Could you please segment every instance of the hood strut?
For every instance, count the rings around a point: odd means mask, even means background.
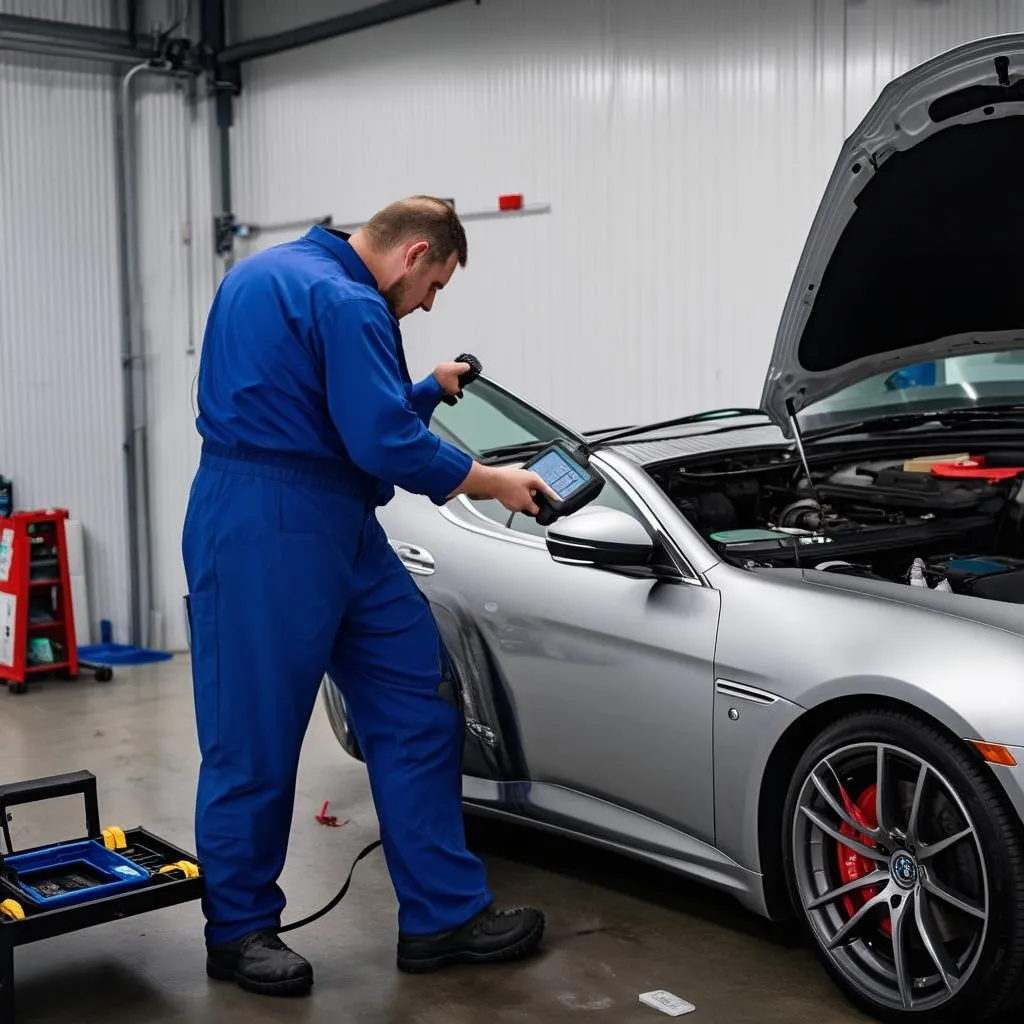
[[[808,485],[815,495],[818,500],[805,450],[801,431],[798,421],[793,398],[786,398],[786,406],[792,431],[802,465],[807,478]]]

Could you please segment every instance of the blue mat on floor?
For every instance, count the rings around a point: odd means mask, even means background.
[[[137,665],[169,660],[173,657],[172,653],[115,643],[103,643],[78,647],[78,659],[90,663],[106,665]]]

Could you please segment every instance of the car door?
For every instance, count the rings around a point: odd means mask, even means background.
[[[674,582],[555,562],[546,551],[543,528],[527,515],[510,516],[498,502],[456,499],[442,511],[448,526],[465,535],[452,544],[473,567],[459,576],[458,588],[494,663],[499,702],[507,711],[501,742],[515,746],[522,779],[590,797],[595,810],[608,802],[712,842],[714,834],[712,771],[713,666],[720,595],[683,569]],[[567,430],[504,391],[485,387],[473,389],[473,404],[439,408],[431,427],[476,455],[487,448],[566,435]],[[656,525],[630,485],[605,473],[607,485],[596,503],[624,510],[653,532]]]

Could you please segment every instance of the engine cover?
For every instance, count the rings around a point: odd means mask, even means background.
[[[976,555],[972,556],[950,556],[929,561],[926,567],[928,576],[934,579],[947,579],[955,592],[1012,603],[1024,603],[1024,560],[998,556]]]
[[[977,534],[979,539],[991,528],[992,518],[986,515],[963,516],[947,521],[939,519],[909,519],[901,523],[848,523],[814,534],[789,534],[779,531],[759,531],[755,534],[734,531],[717,534],[712,540],[721,553],[730,557],[779,565],[815,564],[823,560],[850,559],[892,550],[917,548],[934,550],[940,544],[939,550],[962,547],[964,539]]]
[[[967,592],[974,596],[1011,603],[1024,604],[1024,569],[1018,569],[984,577],[970,583]]]
[[[854,483],[849,471],[833,474],[828,480],[817,485],[816,490],[822,499],[836,504],[866,502],[874,506],[910,511],[925,511],[950,514],[968,512],[986,507],[991,502],[998,504],[1004,499],[1002,491],[982,480],[947,479],[930,474],[906,471],[901,468],[888,467],[876,470],[861,467],[858,474],[864,478],[863,483]]]

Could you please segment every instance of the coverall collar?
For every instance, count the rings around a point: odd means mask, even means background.
[[[307,232],[307,238],[324,246],[338,259],[353,278],[375,289],[379,290],[377,281],[364,262],[349,243],[350,234],[334,229],[329,229],[316,224]]]

